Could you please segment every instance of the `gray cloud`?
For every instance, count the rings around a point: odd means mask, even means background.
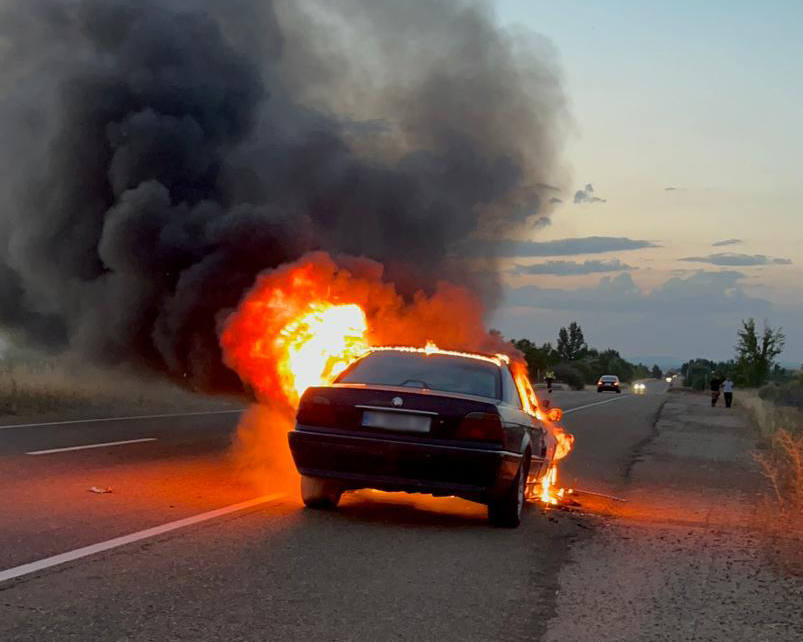
[[[512,273],[519,275],[528,275],[547,274],[563,276],[622,271],[629,271],[635,269],[631,266],[623,263],[618,259],[606,259],[604,260],[589,260],[582,262],[556,260],[530,265],[516,265]]]
[[[678,188],[671,186],[669,186],[664,188],[665,191],[676,191],[677,189]]]
[[[734,238],[730,238],[732,239],[727,239],[718,241],[713,243],[712,246],[715,247],[727,246],[740,244],[744,243],[742,239]]]
[[[624,237],[610,237],[592,236],[586,237],[570,238],[539,242],[533,241],[498,240],[490,241],[475,241],[463,244],[459,251],[467,255],[486,255],[488,251],[487,246],[492,245],[493,251],[497,256],[512,257],[534,257],[565,256],[635,250],[645,248],[660,247],[655,243],[645,240],[636,240]]]
[[[766,311],[768,303],[759,299],[753,299],[744,294],[739,282],[746,276],[739,271],[709,271],[701,270],[685,278],[673,277],[650,292],[643,292],[635,283],[631,275],[626,272],[613,277],[602,277],[596,286],[572,290],[546,289],[532,285],[510,290],[507,299],[510,304],[571,310],[576,309],[590,309],[624,312],[670,313],[674,315],[696,310],[695,316],[699,320],[712,311],[737,311],[744,308],[746,303]]]
[[[594,189],[592,184],[587,184],[584,188],[575,192],[574,199],[574,203],[578,204],[589,203],[587,204],[598,203],[605,203],[608,201],[594,195]]]
[[[627,354],[663,354],[676,356],[683,360],[696,356],[726,359],[731,357],[740,320],[744,318],[768,319],[773,326],[781,325],[789,329],[803,327],[803,308],[798,305],[781,306],[747,293],[743,288],[744,273],[732,270],[715,271],[699,270],[691,274],[670,278],[650,291],[643,290],[636,285],[629,273],[603,277],[594,285],[577,289],[543,288],[533,285],[508,290],[504,306],[495,313],[490,322],[509,336],[531,338],[538,341],[554,340],[557,328],[573,320],[580,322],[590,343],[598,347],[612,346]],[[787,354],[800,353],[802,336],[789,332]]]
[[[706,263],[721,266],[746,267],[752,266],[775,265],[787,265],[792,263],[791,259],[783,258],[774,258],[763,255],[752,255],[737,253],[717,253],[706,256],[700,257],[686,257],[678,260],[689,262]]]

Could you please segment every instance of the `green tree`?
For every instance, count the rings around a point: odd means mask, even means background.
[[[561,327],[559,331],[557,346],[557,351],[561,359],[565,361],[576,361],[583,358],[588,353],[588,347],[585,341],[582,330],[579,324],[574,321],[570,323],[569,328]]]
[[[599,353],[597,359],[597,368],[598,372],[597,376],[604,374],[610,374],[618,376],[623,382],[630,382],[634,378],[635,366],[622,358],[618,351],[610,348]]]
[[[776,358],[783,350],[785,343],[785,337],[781,328],[773,329],[765,321],[763,331],[759,337],[754,318],[742,322],[742,328],[737,332],[738,338],[736,348],[736,364],[738,376],[742,384],[756,387],[761,385],[767,380]]]
[[[661,368],[656,364],[653,365],[651,372],[651,376],[656,379],[660,379],[663,378],[663,374]]]
[[[528,339],[518,339],[511,342],[518,350],[522,352],[527,363],[530,377],[534,379],[541,379],[545,370],[553,367],[560,360],[556,352],[549,342],[545,343],[540,347]]]

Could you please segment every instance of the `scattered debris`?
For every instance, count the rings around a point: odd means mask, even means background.
[[[630,500],[624,498],[620,498],[612,495],[591,491],[579,489],[573,489],[573,494],[580,495],[588,495],[600,497],[620,502],[626,502]]]
[[[88,489],[90,493],[91,492],[99,494],[112,493],[112,489],[111,487],[101,488],[96,486],[92,486],[92,487]]]

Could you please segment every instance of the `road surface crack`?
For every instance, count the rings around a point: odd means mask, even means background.
[[[660,435],[658,427],[658,423],[661,417],[662,411],[668,399],[664,399],[656,410],[652,418],[651,425],[651,431],[646,437],[634,445],[630,453],[625,466],[624,477],[626,480],[630,479],[635,464],[641,461],[644,449]]]

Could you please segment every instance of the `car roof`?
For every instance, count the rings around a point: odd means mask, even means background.
[[[366,353],[360,358],[370,355],[385,353],[391,353],[424,356],[435,356],[448,357],[470,361],[478,361],[495,365],[500,368],[507,368],[509,371],[509,357],[502,354],[490,354],[447,350],[428,345],[427,347],[423,348],[400,346],[382,346],[370,347]]]

